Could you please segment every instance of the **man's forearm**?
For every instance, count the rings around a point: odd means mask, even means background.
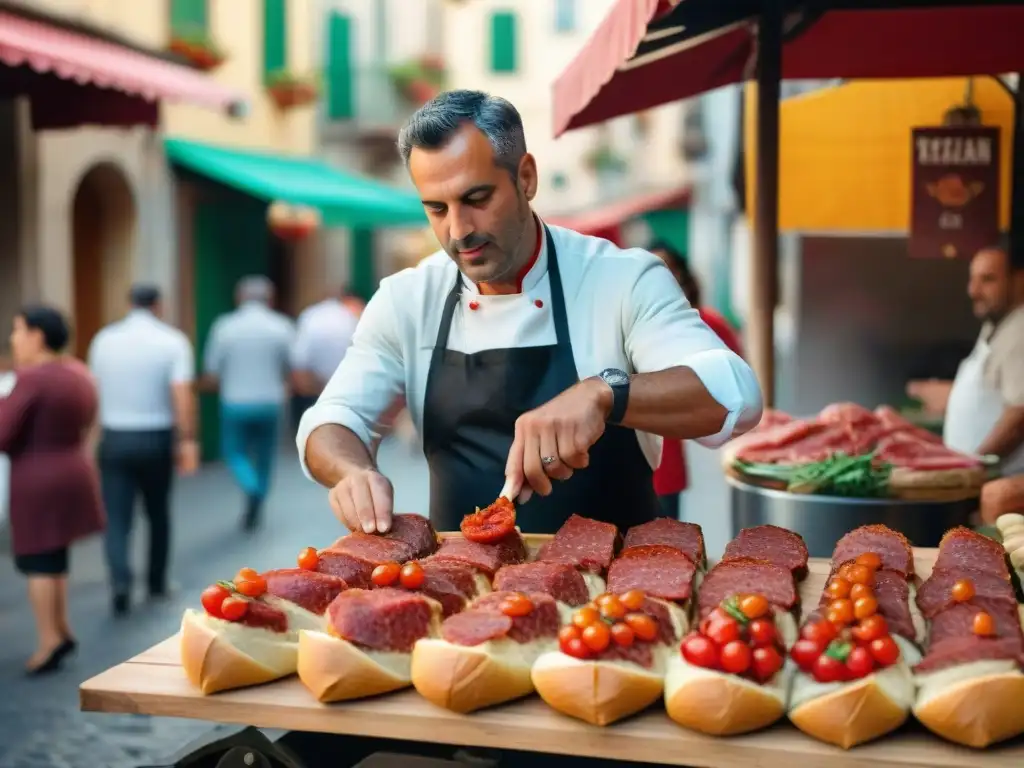
[[[315,480],[326,487],[333,487],[351,471],[374,468],[375,463],[368,448],[356,434],[346,427],[335,424],[326,424],[314,429],[306,441],[305,452],[306,465]]]
[[[172,398],[176,422],[177,435],[179,440],[194,440],[196,436],[196,397],[192,384],[174,384],[172,391]]]
[[[1002,458],[1006,458],[1019,448],[1024,442],[1024,406],[1012,406],[1004,409],[1000,418],[979,447],[978,451],[979,455],[996,455]]]

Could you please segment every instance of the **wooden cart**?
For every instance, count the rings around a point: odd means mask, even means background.
[[[638,716],[603,729],[557,714],[535,697],[465,716],[435,707],[410,690],[373,699],[329,705],[318,704],[296,678],[247,689],[203,696],[189,684],[179,663],[177,639],[173,637],[87,681],[80,688],[81,708],[86,711],[170,716],[293,731],[511,750],[609,760],[713,768],[730,768],[741,765],[765,768],[908,768],[1021,768],[1024,764],[1024,740],[1020,739],[979,752],[944,742],[913,722],[896,734],[847,751],[814,741],[785,722],[763,732],[732,738],[709,737],[678,727],[657,707]],[[805,604],[816,604],[829,570],[828,561],[812,558],[808,576],[801,588]],[[929,573],[937,550],[916,550],[916,565],[922,577]]]

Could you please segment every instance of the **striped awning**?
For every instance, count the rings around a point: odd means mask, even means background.
[[[754,77],[757,58],[757,19],[763,0],[679,0],[671,5],[657,0],[619,0],[574,60],[553,84],[554,134],[687,98]],[[997,4],[996,0],[976,0],[972,4],[905,0],[834,0],[790,5],[828,7],[834,10],[789,12],[784,22],[783,79],[942,77],[1006,73],[1024,70],[1024,47],[1020,43],[1020,29],[1024,29],[1024,5]]]

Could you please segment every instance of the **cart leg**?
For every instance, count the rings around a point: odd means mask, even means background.
[[[286,748],[276,743],[257,728],[249,727],[218,726],[203,736],[185,746],[165,762],[137,768],[308,768],[305,764]]]

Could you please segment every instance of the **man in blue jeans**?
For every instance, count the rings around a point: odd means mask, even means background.
[[[268,493],[277,447],[277,431],[287,393],[288,363],[294,332],[292,320],[270,308],[274,297],[274,286],[265,276],[250,276],[240,280],[236,292],[238,308],[216,320],[211,328],[204,355],[204,368],[208,384],[219,386],[222,446],[223,457],[238,484],[247,496],[243,523],[244,529],[253,530],[261,523],[263,503]]]

